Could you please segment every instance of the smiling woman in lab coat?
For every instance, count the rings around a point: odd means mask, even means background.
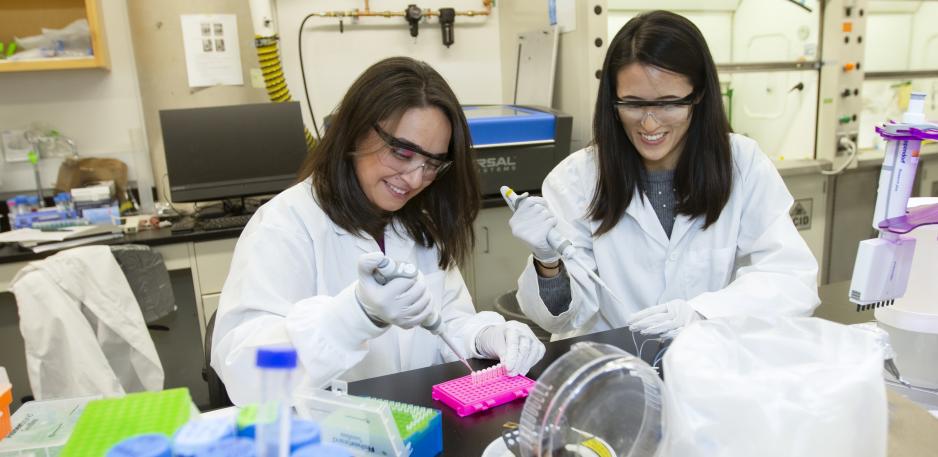
[[[256,401],[260,388],[254,361],[257,346],[290,345],[297,349],[302,375],[300,389],[320,388],[335,379],[354,381],[457,359],[438,338],[418,325],[431,313],[438,310],[459,350],[468,357],[499,358],[512,373],[525,373],[543,354],[544,348],[528,327],[490,312],[476,313],[456,264],[466,259],[473,243],[472,223],[479,209],[479,177],[472,157],[467,124],[456,98],[442,77],[425,63],[402,57],[382,60],[365,71],[350,87],[325,134],[304,165],[301,175],[308,178],[275,197],[256,212],[240,237],[220,301],[213,338],[212,366],[218,371],[234,404]],[[384,256],[412,264],[421,273],[415,278],[397,278],[382,286],[371,275]]]
[[[774,166],[752,139],[731,132],[723,107],[717,71],[703,36],[689,20],[670,12],[656,11],[634,17],[612,39],[605,59],[594,116],[592,145],[569,156],[550,173],[542,185],[543,197],[525,198],[510,221],[513,234],[527,244],[534,254],[519,280],[518,300],[524,313],[559,338],[626,326],[643,333],[673,338],[686,325],[698,319],[750,314],[810,315],[819,302],[816,282],[817,262],[791,222],[788,212],[793,200]],[[563,261],[547,242],[547,232],[555,227],[576,246],[579,263],[594,270],[612,290],[614,297],[595,283],[578,263]]]

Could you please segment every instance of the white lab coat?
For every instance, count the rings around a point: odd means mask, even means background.
[[[16,297],[22,334],[24,339],[28,374],[33,394],[37,400],[95,395],[116,396],[143,390],[156,391],[163,389],[164,372],[138,304],[122,271],[107,246],[86,246],[63,251],[43,260],[31,262],[14,277],[10,287]]]
[[[591,237],[600,224],[587,216],[597,180],[597,155],[591,147],[572,154],[555,167],[545,180],[542,189],[544,197],[557,217],[559,230],[578,248],[576,257],[600,276],[623,303],[618,303],[590,279],[583,268],[572,262],[563,262],[571,280],[571,303],[568,310],[556,316],[550,314],[539,294],[536,273],[531,260],[519,279],[518,301],[524,313],[558,339],[625,326],[626,318],[636,311],[677,299],[684,299],[698,312],[708,318],[735,315],[767,315],[809,316],[820,302],[817,293],[817,262],[790,220],[789,211],[793,199],[773,164],[761,151],[755,141],[737,134],[731,134],[734,179],[731,195],[718,220],[704,231],[702,217],[677,216],[669,239],[647,198],[637,192],[623,216],[613,229],[597,238]]]
[[[288,345],[297,349],[300,371],[299,391],[324,387],[336,379],[351,381],[457,360],[439,339],[421,327],[406,330],[393,326],[379,328],[364,314],[353,293],[358,279],[357,262],[361,254],[380,250],[374,239],[351,234],[338,226],[326,215],[312,196],[310,181],[306,180],[284,191],[259,209],[245,228],[237,244],[229,273],[223,288],[213,336],[212,365],[220,375],[233,402],[239,404],[256,401],[260,392],[258,371],[254,367],[257,346]],[[503,317],[491,312],[475,313],[468,291],[458,269],[439,270],[438,251],[417,245],[414,240],[389,228],[385,232],[385,252],[391,258],[415,265],[427,281],[433,299],[440,302],[442,316],[461,351],[470,357],[481,357],[475,347],[475,337],[484,327],[504,322]]]

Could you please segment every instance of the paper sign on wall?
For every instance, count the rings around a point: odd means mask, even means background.
[[[243,85],[243,78],[238,36],[236,14],[219,14],[217,15],[181,15],[181,21],[187,68],[189,87],[201,87],[219,85]]]

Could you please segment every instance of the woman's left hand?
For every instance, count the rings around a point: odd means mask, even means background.
[[[634,332],[639,332],[644,335],[658,335],[667,339],[673,339],[684,327],[693,322],[704,319],[702,315],[696,312],[685,300],[677,299],[636,312],[627,318],[626,325]]]
[[[480,332],[476,339],[476,346],[479,352],[488,357],[500,359],[501,363],[506,369],[509,376],[524,374],[543,357],[546,348],[536,337],[528,326],[516,321],[509,321],[505,323],[487,327]]]

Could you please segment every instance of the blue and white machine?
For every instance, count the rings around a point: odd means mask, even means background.
[[[500,187],[509,181],[518,192],[532,191],[539,194],[543,180],[553,167],[570,153],[572,116],[548,108],[510,105],[465,105],[463,109],[469,125],[470,132],[480,168],[483,198],[501,202]]]

